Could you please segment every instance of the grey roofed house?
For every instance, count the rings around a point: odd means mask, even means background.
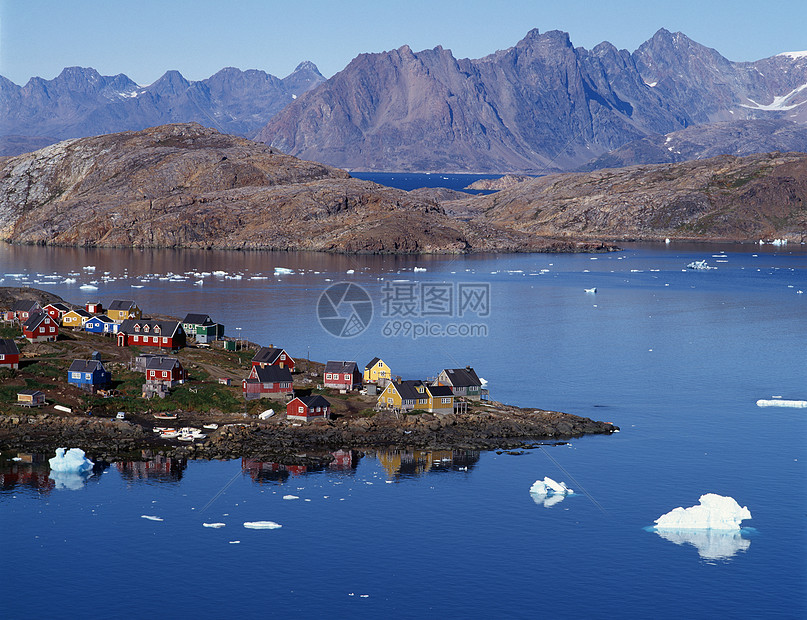
[[[358,372],[358,367],[356,361],[328,361],[325,366],[324,371],[326,373],[349,373]]]
[[[45,312],[40,310],[31,314],[27,320],[23,324],[24,328],[28,329],[29,331],[33,331],[46,319],[52,318]]]
[[[68,312],[72,309],[71,308],[65,304],[60,302],[54,302],[46,305],[52,307],[60,312],[65,313],[63,312]]]
[[[86,319],[93,318],[93,315],[85,310],[86,309],[79,308],[75,308],[77,309],[71,311],[77,314],[82,318]]]
[[[182,321],[183,324],[202,325],[211,325],[215,322],[206,314],[188,313]]]
[[[445,374],[450,385],[454,387],[462,387],[481,386],[481,382],[478,377],[474,369],[469,366],[465,368],[453,369],[446,369],[441,373],[441,377]]]
[[[71,364],[68,371],[69,372],[93,373],[97,370],[105,370],[101,361],[95,360],[74,360]]]
[[[27,312],[29,313],[34,311],[38,308],[41,308],[38,302],[29,300],[16,300],[11,309],[14,312]]]
[[[415,400],[428,398],[428,395],[423,392],[419,392],[417,388],[423,384],[422,381],[416,380],[405,380],[395,384],[396,388],[402,399],[407,400]]]
[[[108,309],[109,310],[130,310],[136,303],[132,300],[113,300]]]
[[[370,369],[378,362],[382,360],[378,357],[374,357],[365,367],[365,369]]]
[[[276,348],[269,346],[271,347],[262,347],[255,355],[252,359],[252,364],[274,364],[285,351],[281,348]]]
[[[300,401],[301,401],[310,409],[318,407],[330,407],[330,403],[327,399],[320,395],[312,395],[304,397],[298,397]]]
[[[441,397],[449,397],[454,395],[452,388],[448,386],[430,385],[425,386],[429,392],[432,396],[436,398]]]
[[[175,334],[178,330],[182,330],[181,325],[178,321],[168,320],[136,319],[125,319],[121,324],[119,333],[127,333],[131,334],[140,333],[151,335],[171,336]],[[153,331],[155,327],[159,327],[159,331]],[[143,330],[147,325],[150,331]]]
[[[170,356],[159,356],[155,355],[148,358],[147,357],[145,369],[148,370],[161,370],[169,371],[173,369],[178,365],[181,365],[178,358]]]
[[[292,374],[288,368],[283,368],[273,365],[263,367],[255,366],[253,371],[257,376],[257,381],[261,383],[274,383],[287,382],[291,383],[293,380]]]
[[[16,343],[13,339],[0,338],[0,355],[19,355],[20,351]]]

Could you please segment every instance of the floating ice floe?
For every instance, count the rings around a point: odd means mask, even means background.
[[[354,274],[355,272],[355,270],[351,269],[347,270],[346,269],[346,274]]]
[[[279,267],[275,267],[274,270],[275,275],[292,274],[294,273],[294,270],[289,268]]]
[[[760,407],[777,407],[800,408],[807,408],[807,400],[786,400],[778,398],[772,399],[760,399],[756,401],[756,405]]]
[[[299,499],[299,497],[294,495],[290,495],[290,494],[288,495],[284,495],[283,498],[285,500],[294,500]]]
[[[141,515],[141,518],[153,521],[162,522],[164,519],[160,517],[151,515]]]
[[[550,507],[562,501],[567,495],[575,493],[562,482],[557,482],[546,476],[543,481],[539,480],[534,483],[530,489],[530,493],[533,499],[536,503],[545,507]]]
[[[88,265],[81,268],[86,271],[91,272],[95,271],[96,267],[92,265]]]
[[[419,267],[414,267],[413,270],[413,272],[426,272],[427,270],[427,268]]]
[[[98,287],[90,284],[85,284],[78,287],[82,290],[98,290]]]
[[[252,529],[277,529],[282,527],[282,525],[272,521],[255,521],[253,522],[246,522],[243,524],[245,528]]]
[[[703,530],[707,529],[735,531],[739,530],[741,521],[752,518],[750,512],[747,507],[741,507],[734,498],[711,493],[706,493],[699,498],[699,504],[688,508],[678,507],[655,520],[655,530]]]
[[[217,529],[225,527],[226,523],[221,523],[217,522],[215,523],[202,523],[203,527]]]
[[[587,288],[583,290],[587,293],[591,293],[592,294],[597,293],[597,288],[595,287],[591,288]]]
[[[72,448],[68,450],[65,448],[57,448],[55,456],[49,459],[49,463],[51,472],[65,472],[78,473],[87,472],[91,470],[94,464],[92,461],[85,457],[84,451],[79,448]]]

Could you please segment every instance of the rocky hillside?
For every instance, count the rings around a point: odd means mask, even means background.
[[[694,126],[664,135],[653,135],[629,143],[597,158],[580,167],[579,172],[641,164],[681,162],[696,159],[705,159],[723,154],[744,155],[777,151],[784,152],[807,152],[807,126],[786,120],[749,119]]]
[[[283,80],[259,70],[242,71],[231,67],[223,69],[204,81],[188,81],[178,71],[169,71],[149,86],[139,86],[125,75],[103,76],[92,68],[68,67],[52,80],[34,78],[21,87],[0,76],[0,155],[14,155],[30,151],[63,139],[139,129],[169,123],[194,121],[221,131],[244,136],[254,134],[275,114],[294,99],[325,80],[313,63],[303,62]]]
[[[547,176],[533,179],[492,195],[443,203],[444,209],[483,221],[535,234],[578,238],[595,237],[616,240],[660,240],[665,238],[747,240],[786,238],[796,242],[807,241],[807,153],[772,153],[744,157],[722,156],[704,160],[672,164],[650,165]]]
[[[366,170],[505,172],[539,173],[574,169],[595,157],[649,135],[663,135],[694,125],[749,118],[783,119],[807,124],[807,55],[784,54],[752,63],[732,62],[681,34],[662,29],[632,54],[604,42],[589,50],[573,46],[566,33],[532,31],[513,47],[476,60],[458,59],[441,47],[414,53],[407,45],[392,51],[358,56],[345,69],[285,108],[259,133],[257,139],[295,155],[347,168]]]
[[[352,178],[344,171],[279,153],[269,147],[194,124],[177,124],[130,132],[65,141],[29,154],[0,160],[0,238],[17,243],[117,247],[174,247],[412,253],[484,251],[568,251],[601,247],[597,244],[579,245],[568,240],[556,241],[493,226],[458,220],[448,215],[435,200]]]

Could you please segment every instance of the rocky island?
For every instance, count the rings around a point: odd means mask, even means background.
[[[244,401],[241,380],[248,375],[252,358],[259,346],[246,343],[235,352],[221,346],[180,348],[176,356],[188,371],[188,381],[175,389],[164,400],[141,398],[142,372],[135,370],[132,363],[140,348],[118,347],[114,338],[79,330],[62,330],[57,341],[30,343],[20,338],[18,326],[3,327],[0,337],[16,339],[21,352],[19,369],[3,369],[0,391],[0,452],[51,453],[56,447],[79,447],[108,461],[143,450],[184,457],[219,458],[286,456],[309,450],[396,448],[437,449],[512,449],[532,445],[535,440],[561,440],[591,434],[610,434],[620,429],[610,423],[543,409],[516,407],[493,401],[468,401],[466,411],[450,414],[433,414],[425,411],[397,412],[376,410],[377,396],[354,391],[345,393],[321,387],[323,364],[303,361],[293,374],[295,394],[324,394],[331,403],[331,416],[301,423],[286,419],[284,402],[261,399]],[[93,395],[66,381],[71,360],[88,359],[95,351],[113,375],[111,388]],[[196,442],[186,445],[153,432],[155,427],[167,424],[154,416],[159,413],[177,415],[171,426],[217,425]],[[49,303],[62,300],[57,296],[33,289],[0,288],[0,308],[20,299]],[[22,408],[15,403],[17,393],[27,388],[44,392],[48,404],[35,408]],[[262,420],[258,414],[271,408],[277,414]]]

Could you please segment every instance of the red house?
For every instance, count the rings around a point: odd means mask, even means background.
[[[164,356],[155,356],[148,359],[146,363],[146,383],[161,384],[170,387],[184,383],[187,377],[187,373],[178,359],[174,357]]]
[[[324,371],[324,386],[330,388],[348,390],[361,388],[362,384],[362,376],[355,361],[327,361]]]
[[[186,345],[186,336],[181,323],[177,321],[171,321],[136,319],[126,319],[121,324],[117,337],[117,346],[148,346],[169,349],[177,349]]]
[[[85,307],[86,311],[92,314],[102,314],[104,310],[101,302],[86,302]]]
[[[277,366],[281,368],[286,368],[293,373],[295,366],[295,360],[282,349],[275,348],[271,345],[268,347],[262,347],[252,359],[252,363],[253,367],[257,366],[262,367],[273,366]]]
[[[306,420],[319,417],[330,418],[330,402],[321,395],[313,395],[305,397],[296,397],[287,404],[287,419]]]
[[[64,315],[72,309],[65,304],[60,302],[55,302],[45,306],[43,311],[47,312],[50,317],[59,324],[61,324],[61,320]]]
[[[250,400],[279,394],[285,397],[289,397],[293,396],[293,379],[289,369],[271,365],[265,367],[253,366],[247,379],[243,380],[243,392],[246,400]]]
[[[0,367],[15,369],[19,369],[19,359],[20,351],[13,339],[0,339]]]
[[[52,319],[50,315],[43,311],[40,311],[32,314],[23,324],[23,335],[32,343],[38,342],[53,341],[57,339],[59,331],[59,325]]]
[[[38,302],[27,300],[19,300],[14,303],[11,310],[11,315],[22,323],[28,320],[32,314],[43,311]]]

